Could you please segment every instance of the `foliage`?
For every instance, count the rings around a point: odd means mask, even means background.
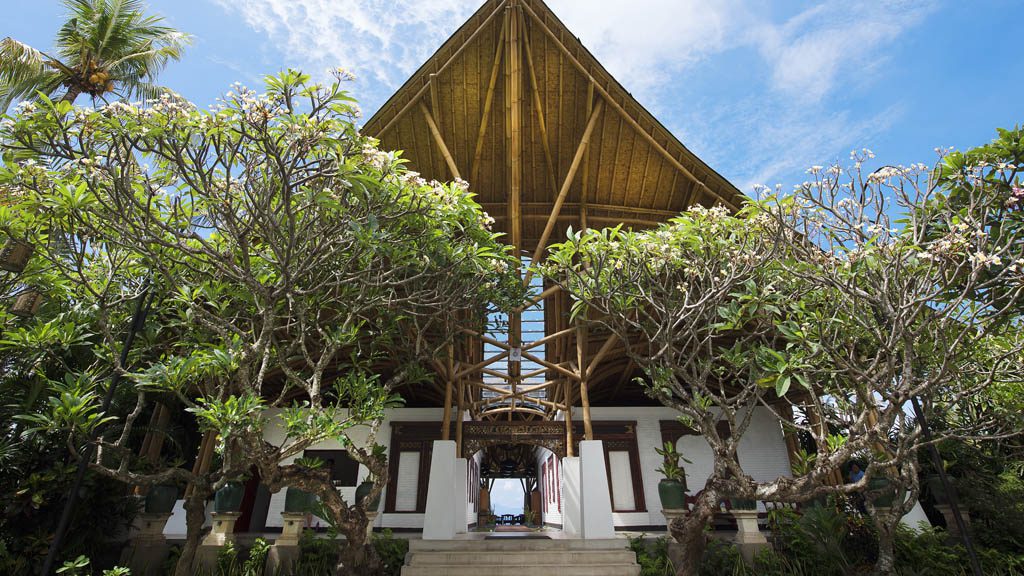
[[[643,535],[629,538],[629,547],[636,555],[636,560],[641,569],[640,576],[670,576],[674,574],[675,570],[668,555],[668,549],[669,539],[665,537],[658,538],[649,543]]]
[[[153,84],[156,76],[170,61],[180,59],[184,46],[190,41],[188,36],[162,24],[162,18],[145,15],[143,2],[136,0],[63,0],[68,11],[67,19],[57,34],[54,54],[43,52],[9,37],[0,41],[0,111],[6,110],[13,100],[34,98],[37,93],[52,97],[62,88],[66,89],[63,99],[70,102],[83,92],[95,99],[117,94],[124,98],[138,96],[154,98],[163,90]]]
[[[891,513],[873,515],[880,536],[879,571],[890,571],[894,525],[916,500],[918,449],[928,442],[906,408],[914,397],[932,414],[950,415],[937,430],[938,437],[992,437],[1020,434],[1019,415],[1003,409],[974,409],[994,394],[1012,397],[1021,384],[1019,369],[1022,346],[1019,306],[1024,300],[1024,260],[1017,266],[1022,238],[991,217],[997,178],[1016,168],[980,164],[970,167],[973,184],[951,201],[926,165],[886,166],[870,173],[863,167],[874,155],[867,151],[853,154],[851,166],[812,167],[810,179],[788,194],[766,190],[733,215],[724,208],[696,207],[654,230],[634,231],[620,228],[571,233],[540,269],[551,281],[560,283],[574,297],[573,315],[610,330],[628,344],[627,353],[646,372],[642,383],[650,396],[681,413],[680,421],[705,437],[716,459],[694,513],[675,524],[694,557],[699,555],[699,533],[720,497],[804,503],[826,493],[865,491],[869,507],[884,493],[865,489],[880,477],[911,492]],[[784,426],[810,440],[795,477],[756,483],[736,458],[738,446],[757,410],[787,422]],[[826,481],[854,458],[866,464],[865,477],[856,483],[829,485]],[[696,566],[687,565],[682,572],[694,575]]]
[[[386,528],[383,532],[374,534],[371,539],[372,544],[382,565],[381,576],[400,576],[403,565],[404,566],[406,556],[409,550],[409,544],[408,540],[394,537],[392,531]]]
[[[685,482],[686,478],[686,474],[685,469],[678,463],[681,460],[687,463],[693,463],[679,453],[674,442],[667,440],[662,448],[654,448],[658,455],[662,456],[663,460],[662,466],[655,471],[659,473],[666,479]]]
[[[95,413],[96,397],[88,395],[96,374],[125,369],[111,351],[120,349],[118,323],[139,293],[148,293],[156,304],[131,376],[130,400],[105,444],[96,470],[132,483],[191,482],[198,487],[189,503],[189,537],[180,564],[186,566],[198,542],[203,498],[257,466],[262,480],[273,492],[290,485],[317,494],[334,524],[345,536],[346,570],[356,570],[371,549],[365,546],[366,511],[360,503],[345,502],[330,483],[325,470],[287,462],[318,442],[335,440],[372,473],[377,496],[388,476],[384,447],[374,441],[385,410],[400,401],[395,388],[417,384],[427,375],[425,368],[464,327],[481,328],[489,319],[489,306],[515,307],[525,291],[510,265],[513,261],[464,183],[427,182],[403,168],[399,155],[383,152],[355,129],[357,109],[339,81],[319,86],[297,71],[269,77],[264,95],[237,86],[214,110],[202,111],[169,95],[147,108],[118,102],[93,111],[43,98],[0,127],[4,161],[0,181],[13,200],[0,223],[41,248],[60,238],[60,250],[38,250],[38,275],[57,276],[97,313],[97,354],[93,363],[78,369],[35,425],[81,438],[110,416]],[[201,476],[173,466],[143,468],[131,451],[134,422],[155,397],[183,403],[204,432],[217,433],[220,466]],[[281,425],[285,436],[276,447],[263,441],[264,428]],[[367,441],[353,443],[348,434],[355,426],[368,426]]]

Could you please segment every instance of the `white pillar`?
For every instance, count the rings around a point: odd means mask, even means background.
[[[423,540],[449,540],[454,538],[456,531],[455,517],[456,513],[456,445],[454,441],[438,440],[433,442],[433,449],[428,484],[423,533]]]
[[[562,483],[562,516],[563,532],[568,535],[580,536],[580,459],[576,457],[564,457],[562,461],[561,471]]]
[[[580,441],[580,496],[581,536],[585,539],[610,539],[615,537],[610,496],[604,450],[602,441]]]
[[[456,533],[464,533],[468,532],[468,516],[469,512],[468,491],[468,461],[464,458],[456,458],[455,463],[455,516],[454,520]]]

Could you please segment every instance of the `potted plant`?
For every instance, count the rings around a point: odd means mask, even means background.
[[[177,501],[179,490],[177,485],[172,484],[152,485],[146,494],[144,501],[144,512],[147,514],[171,514],[174,507]]]
[[[309,492],[293,487],[288,487],[286,491],[284,511],[290,513],[309,513],[313,512],[317,499],[315,495]]]
[[[229,482],[216,491],[214,498],[214,512],[222,513],[231,512],[237,512],[241,511],[241,506],[244,493],[244,485],[240,482]]]
[[[691,463],[677,451],[674,442],[666,441],[663,447],[654,449],[663,459],[663,465],[655,471],[662,474],[663,478],[658,484],[659,495],[663,509],[684,509],[686,505],[686,497],[687,487],[685,470],[679,465],[680,460]]]
[[[372,491],[374,487],[374,481],[372,476],[368,476],[357,488],[355,494],[355,500],[357,504],[362,502],[364,498],[368,496]],[[365,507],[368,512],[374,512],[378,510],[381,499],[381,494],[378,494],[375,499],[365,504]]]
[[[730,498],[730,505],[732,509],[737,510],[757,510],[757,501],[753,499],[735,498]]]

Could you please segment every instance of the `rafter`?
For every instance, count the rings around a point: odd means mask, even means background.
[[[461,179],[460,173],[452,156],[446,144],[434,118],[427,106],[421,101],[419,105],[437,146],[443,157],[448,167],[453,178]]]
[[[589,144],[596,123],[603,109],[603,101],[598,103],[591,115],[576,151],[568,173],[557,196],[543,232],[538,242],[531,261],[531,269],[526,271],[524,283],[528,286],[532,275],[532,268],[538,263],[559,216],[562,206],[582,161],[583,155]]]
[[[440,74],[445,71],[480,34],[486,29],[488,25],[498,14],[503,12],[509,0],[502,0],[499,4],[456,51],[433,73]],[[381,130],[377,132],[376,137],[381,138],[386,133],[418,102],[419,102],[429,89],[429,84],[425,84],[409,102],[398,112],[391,119]]]
[[[683,165],[660,143],[629,114],[612,96],[605,88],[601,86],[591,74],[562,42],[560,38],[553,32],[534,10],[527,5],[522,5],[523,9],[539,27],[554,43],[576,69],[591,83],[606,102],[621,115],[636,132],[675,168],[681,172],[706,192],[722,201],[734,209],[739,209],[732,200],[724,198],[717,192],[710,188]]]

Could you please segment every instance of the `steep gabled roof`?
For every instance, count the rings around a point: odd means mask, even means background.
[[[496,220],[496,228],[522,249],[533,253],[541,240],[561,239],[567,226],[603,227],[621,223],[642,228],[663,222],[693,204],[739,206],[744,196],[731,184],[694,155],[623,88],[541,0],[488,0],[390,99],[365,125],[364,133],[379,138],[384,148],[404,150],[412,168],[427,178],[448,180],[457,175],[469,181],[481,204]]]

